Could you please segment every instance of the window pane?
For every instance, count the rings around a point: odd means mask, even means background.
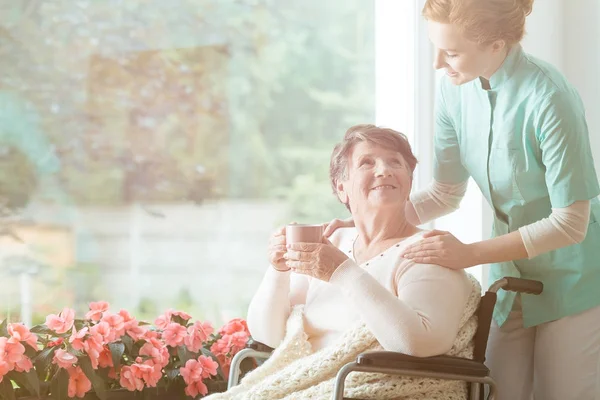
[[[57,0],[49,2],[0,0],[0,194],[4,200],[0,242],[0,317],[40,324],[46,314],[71,305],[81,314],[91,300],[109,300],[113,309],[126,308],[140,319],[150,320],[170,306],[190,312],[197,318],[210,318],[216,323],[233,316],[242,316],[267,265],[266,246],[271,230],[290,221],[317,223],[347,214],[329,189],[328,166],[331,149],[350,125],[375,120],[374,2],[346,0],[286,2],[267,0],[90,1]]]

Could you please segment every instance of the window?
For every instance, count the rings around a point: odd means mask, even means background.
[[[218,323],[231,317],[244,315],[249,301],[267,265],[266,244],[271,230],[289,221],[319,222],[347,214],[329,189],[328,164],[331,149],[348,126],[377,119],[410,133],[410,90],[401,90],[409,75],[405,60],[396,55],[394,63],[406,69],[394,80],[399,100],[388,101],[389,109],[379,110],[383,83],[375,77],[386,66],[380,62],[381,33],[374,21],[382,16],[374,2],[361,0],[304,1],[298,2],[194,0],[179,0],[176,5],[162,1],[103,2],[58,0],[53,2],[5,2],[0,13],[1,66],[0,83],[0,194],[4,200],[0,261],[0,317],[37,324],[49,313],[71,305],[81,314],[89,301],[108,300],[113,308],[127,308],[140,319],[151,320],[170,306]],[[410,61],[410,33],[394,31],[385,46],[397,46]],[[386,24],[398,23],[388,16]]]

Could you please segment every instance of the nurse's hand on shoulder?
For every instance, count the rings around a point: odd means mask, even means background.
[[[401,255],[405,258],[410,259],[417,263],[428,264],[434,264],[457,270],[471,267],[477,264],[476,258],[470,246],[463,243],[450,233],[445,231],[434,230],[424,234],[422,240],[407,247]]]
[[[323,243],[295,243],[287,245],[287,251],[284,255],[287,267],[291,268],[292,272],[303,274],[328,282],[335,271],[348,257],[340,250],[329,242],[327,238],[323,237]]]

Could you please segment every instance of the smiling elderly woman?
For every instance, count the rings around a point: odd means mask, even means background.
[[[254,339],[277,349],[273,357],[263,366],[264,372],[255,371],[260,378],[248,376],[236,393],[247,392],[240,398],[327,398],[332,386],[331,379],[340,366],[353,359],[360,351],[382,348],[411,355],[426,357],[440,354],[468,355],[476,326],[474,314],[480,294],[478,285],[464,273],[435,265],[418,264],[400,256],[404,248],[420,239],[423,233],[404,218],[405,205],[411,192],[412,177],[417,161],[404,134],[372,125],[358,125],[347,130],[343,141],[334,148],[329,169],[332,187],[339,200],[347,206],[356,225],[352,228],[339,228],[329,240],[323,239],[322,244],[299,243],[286,246],[284,227],[274,233],[269,244],[270,265],[248,309],[248,326]],[[410,398],[419,390],[422,394],[422,382],[429,383],[431,392],[424,398],[464,399],[464,384],[448,381],[431,384],[431,380],[420,382],[416,379],[378,375],[347,383],[347,393],[361,398]],[[292,320],[295,313],[300,316],[298,324]]]

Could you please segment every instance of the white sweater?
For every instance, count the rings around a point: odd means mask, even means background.
[[[398,242],[379,255],[358,266],[352,255],[352,248],[357,235],[356,228],[343,228],[336,231],[329,240],[350,257],[334,273],[329,283],[291,272],[279,272],[269,267],[250,305],[247,319],[250,332],[253,338],[272,347],[277,347],[285,336],[285,324],[294,305],[304,304],[304,323],[309,342],[315,351],[332,343],[359,320],[363,321],[385,349],[423,357],[446,353],[450,349],[459,329],[459,323],[471,290],[471,284],[463,271],[456,271],[435,265],[418,264],[400,257],[403,248],[421,238],[422,232]]]

